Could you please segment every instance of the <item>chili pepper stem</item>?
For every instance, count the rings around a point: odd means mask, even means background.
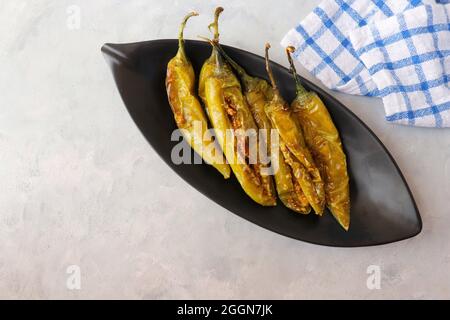
[[[278,101],[283,101],[275,81],[269,62],[269,56],[268,52],[270,48],[271,47],[269,43],[265,43],[265,58],[266,70],[269,76],[271,84],[272,84],[274,94],[274,98],[280,100]],[[287,110],[289,109],[289,105],[288,104],[283,102],[283,110]]]
[[[198,13],[196,12],[191,12],[185,16],[182,22],[180,27],[178,40],[179,44],[179,47],[178,52],[182,54],[183,56],[185,55],[184,42],[184,29],[189,18],[190,18],[193,16],[198,16]]]
[[[291,54],[296,50],[293,46],[289,46],[287,47],[286,48],[286,52],[287,56],[290,66],[290,70],[292,74],[295,81],[296,87],[296,91],[297,97],[303,97],[307,95],[308,91],[304,88],[299,79],[296,70]]]
[[[214,16],[214,21],[208,27],[209,30],[214,29],[214,36],[213,40],[207,39],[207,40],[212,46],[212,57],[214,57],[216,61],[216,72],[220,72],[220,71],[223,66],[223,62],[217,48],[219,41],[219,27],[218,22],[220,15],[224,10],[222,7],[218,7],[215,9]]]
[[[269,63],[269,57],[268,52],[270,48],[271,47],[269,43],[266,43],[265,46],[265,58],[266,70],[268,74],[270,81],[274,90],[274,91],[278,93],[278,89],[271,69]]]
[[[219,36],[218,21],[220,14],[225,10],[221,7],[217,7],[215,10],[214,17],[214,22],[209,25],[208,28],[209,29],[213,28],[214,30],[214,41],[219,41]]]

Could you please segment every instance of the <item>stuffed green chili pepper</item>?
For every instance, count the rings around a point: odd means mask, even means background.
[[[321,171],[321,175],[325,183],[326,204],[336,219],[345,230],[348,230],[350,222],[350,208],[349,179],[347,171],[346,156],[343,149],[339,134],[333,122],[327,109],[317,94],[306,90],[301,84],[296,72],[292,58],[290,54],[296,49],[289,47],[286,50],[292,73],[295,80],[296,88],[296,97],[291,105],[293,113],[297,118],[303,131],[304,136],[307,146],[311,151],[314,159]]]
[[[209,139],[207,134],[207,119],[200,103],[195,93],[195,75],[192,65],[186,55],[184,48],[183,32],[187,21],[190,17],[199,15],[193,11],[184,18],[180,28],[179,37],[179,46],[177,54],[170,60],[167,66],[167,71],[165,84],[169,103],[173,112],[176,124],[181,130],[183,137],[198,154],[201,155],[205,162],[213,166],[226,178],[230,178],[230,169],[220,150],[211,144],[215,143]],[[218,154],[212,154],[212,152],[221,152]],[[212,150],[211,154],[208,150]]]
[[[258,158],[259,152],[257,143],[250,143],[250,133],[257,134],[257,127],[242,91],[240,83],[228,64],[222,58],[216,47],[212,45],[212,54],[205,62],[202,68],[199,81],[199,95],[203,100],[211,123],[215,131],[217,139],[235,176],[246,193],[256,202],[265,206],[272,206],[277,204],[271,176],[263,171],[268,165],[262,164]],[[215,12],[214,22],[210,25],[214,30],[214,42],[218,42],[219,37],[218,28],[218,18],[223,9],[219,7]]]

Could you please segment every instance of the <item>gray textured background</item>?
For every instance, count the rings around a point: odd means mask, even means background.
[[[407,241],[378,247],[354,249],[327,248],[294,241],[262,229],[235,216],[204,197],[177,176],[158,158],[138,131],[123,106],[100,50],[103,42],[128,42],[176,36],[180,19],[188,10],[197,9],[202,15],[192,20],[186,32],[187,39],[207,33],[206,26],[210,21],[213,8],[220,3],[226,8],[222,18],[222,42],[261,54],[265,40],[273,43],[272,59],[286,66],[284,54],[278,44],[285,32],[310,11],[319,1],[157,1],[141,0],[119,1],[95,0],[45,1],[1,0],[0,10],[0,298],[450,298],[450,206],[450,131],[397,126],[385,123],[382,103],[378,100],[332,93],[374,130],[396,159],[412,190],[423,218],[424,228],[420,235]],[[380,265],[382,273],[381,290],[370,290],[366,287],[367,267],[373,264]],[[81,267],[81,290],[68,290],[66,268],[74,264]],[[67,27],[69,5],[78,5],[81,10],[81,28],[73,31]],[[301,68],[300,73],[311,79]]]

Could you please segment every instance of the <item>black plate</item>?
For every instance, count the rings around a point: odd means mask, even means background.
[[[422,227],[421,219],[410,191],[400,171],[390,154],[370,129],[350,111],[334,98],[315,85],[303,79],[306,88],[316,91],[326,104],[339,131],[346,151],[351,184],[351,223],[349,232],[345,232],[328,212],[321,219],[313,214],[303,216],[288,210],[281,204],[271,208],[262,207],[252,201],[241,189],[235,177],[225,181],[217,171],[208,165],[175,165],[171,160],[171,148],[179,142],[170,141],[171,134],[176,127],[166,94],[164,82],[167,62],[174,56],[177,50],[177,40],[168,39],[126,44],[106,44],[101,48],[112,70],[117,87],[128,110],[136,124],[153,148],[174,171],[195,188],[214,201],[232,212],[262,227],[292,238],[316,244],[347,247],[364,246],[383,244],[408,238],[418,234]],[[263,58],[254,54],[228,46],[223,46],[229,55],[256,76],[267,79]],[[202,64],[211,52],[210,44],[200,41],[186,41],[186,49],[198,76]],[[280,65],[272,63],[274,74],[284,97],[289,101],[294,97],[294,84],[288,70]]]

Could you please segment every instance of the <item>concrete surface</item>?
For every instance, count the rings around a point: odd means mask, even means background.
[[[49,1],[2,0],[0,7],[0,298],[281,298],[450,298],[450,131],[399,126],[385,123],[382,105],[379,100],[334,93],[336,97],[357,114],[380,138],[396,159],[412,190],[423,218],[424,228],[420,235],[410,240],[378,247],[351,249],[327,248],[295,241],[264,230],[235,216],[204,197],[177,176],[158,158],[138,131],[125,109],[99,48],[104,42],[126,42],[176,37],[180,19],[189,10],[195,9],[203,15],[192,20],[186,32],[187,39],[207,32],[206,27],[217,4],[226,7],[221,22],[222,42],[261,54],[264,42],[269,41],[276,47],[285,32],[310,11],[319,1],[167,1],[57,0]],[[379,266],[381,273],[380,289],[370,290],[367,285],[369,265]],[[286,65],[282,50],[271,50],[272,59]]]

